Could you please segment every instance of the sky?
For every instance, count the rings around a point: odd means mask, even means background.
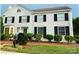
[[[72,16],[73,18],[78,17],[79,17],[79,4],[20,4],[27,8],[31,10],[35,9],[46,8],[50,8],[63,6],[70,6],[68,7],[72,8]],[[8,6],[13,6],[15,4],[0,4],[0,15],[1,15],[10,7]]]

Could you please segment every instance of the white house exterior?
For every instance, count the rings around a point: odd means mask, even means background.
[[[73,28],[72,19],[72,15],[71,8],[70,8],[66,6],[53,8],[47,8],[32,10],[30,10],[21,5],[17,5],[13,6],[13,7],[8,9],[3,15],[4,22],[3,20],[4,26],[4,33],[6,33],[6,32],[10,34],[13,34],[21,32],[19,31],[24,32],[31,33],[35,34],[40,33],[45,36],[46,34],[59,35],[69,35],[73,36]]]

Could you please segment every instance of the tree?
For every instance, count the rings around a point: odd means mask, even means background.
[[[3,31],[3,19],[0,15],[0,32],[2,35]]]
[[[79,35],[79,17],[75,17],[77,18],[73,19],[73,25],[74,35]]]

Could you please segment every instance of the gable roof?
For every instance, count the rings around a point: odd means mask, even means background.
[[[11,6],[12,8],[10,8],[11,10],[14,6],[15,7],[19,6],[25,9],[26,10],[31,11],[31,10],[27,8],[20,4],[15,4]],[[9,8],[7,8],[2,15],[4,16],[4,15],[9,9]]]

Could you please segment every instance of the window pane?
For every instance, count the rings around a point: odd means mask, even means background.
[[[37,22],[43,22],[43,16],[42,15],[38,15],[37,18]]]
[[[8,17],[8,18],[7,22],[10,23],[12,23],[12,17]]]
[[[23,16],[22,19],[22,21],[23,23],[27,22],[27,16]]]
[[[57,19],[58,17],[58,21],[64,21],[64,14],[58,14]]]
[[[43,27],[38,27],[38,32],[39,34],[43,34]]]
[[[65,27],[66,31],[66,35],[69,35],[69,26],[67,26]]]
[[[59,35],[65,35],[65,32],[64,27],[59,27]]]

